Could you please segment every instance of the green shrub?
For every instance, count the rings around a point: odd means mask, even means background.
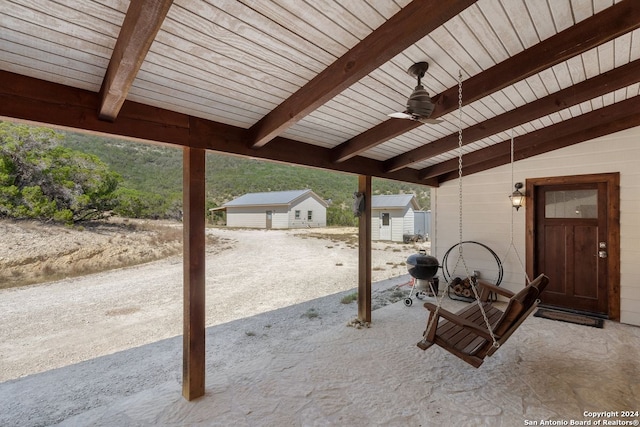
[[[343,297],[340,302],[343,304],[349,304],[357,300],[357,292],[353,292],[355,293],[352,293]]]

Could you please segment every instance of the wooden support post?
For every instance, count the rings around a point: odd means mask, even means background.
[[[371,283],[372,279],[371,262],[372,245],[371,242],[371,176],[358,176],[358,192],[363,193],[365,201],[365,207],[364,211],[359,218],[359,256],[358,279],[358,319],[365,322],[371,322],[371,309],[372,305],[371,300]]]
[[[205,383],[205,150],[197,148],[184,148],[183,157],[183,261],[184,277],[183,360],[183,380],[182,395],[188,400],[193,400],[204,395]]]

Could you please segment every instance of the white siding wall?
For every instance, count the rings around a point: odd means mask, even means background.
[[[403,234],[414,234],[414,231],[415,217],[413,208],[409,207],[405,213],[404,215],[403,228]]]
[[[376,241],[380,240],[380,210],[376,210],[372,209],[372,210],[371,233],[373,242],[374,241]]]
[[[395,242],[403,242],[403,236],[404,220],[403,211],[399,210],[391,210],[390,212],[391,216],[390,220],[391,224],[391,240]]]
[[[288,224],[288,214],[285,207],[279,206],[264,206],[260,207],[227,207],[227,227],[266,228],[266,211],[272,210],[272,229],[283,228],[287,228]]]
[[[292,206],[289,212],[288,219],[289,228],[320,227],[326,227],[326,207],[313,197],[310,196],[305,199],[300,201]],[[295,211],[300,209],[300,220],[295,220]],[[308,211],[313,211],[313,216],[311,221],[307,220]]]
[[[524,182],[529,178],[620,172],[621,278],[621,322],[640,326],[640,283],[637,263],[640,258],[640,168],[638,164],[640,157],[640,127],[611,135],[517,162],[514,167],[514,182]],[[477,240],[491,247],[503,261],[505,273],[501,286],[514,290],[521,288],[524,275],[516,254],[525,262],[525,208],[516,212],[510,205],[509,195],[513,190],[510,164],[463,178],[463,240]],[[458,242],[458,181],[454,180],[432,190],[433,231],[432,254],[441,259],[448,248]],[[514,221],[514,245],[517,250],[511,249],[508,259],[504,259],[509,248],[512,212]],[[495,269],[495,262],[478,268]]]
[[[390,214],[391,240],[397,242],[402,242],[404,234],[414,234],[414,212],[412,208],[409,208],[405,211],[398,209],[372,209],[372,240],[380,240],[380,216],[382,212],[387,212]]]
[[[309,197],[300,201],[288,210],[286,206],[281,205],[249,207],[227,207],[227,226],[232,227],[266,228],[266,211],[272,211],[272,229],[280,229],[310,227],[326,227],[326,207],[313,197]],[[295,220],[295,210],[300,210],[301,216],[300,220]],[[309,210],[313,211],[313,219],[309,223],[307,216]]]
[[[401,231],[396,231],[402,229],[402,212],[396,209],[391,209],[387,208],[385,209],[372,209],[372,240],[380,240],[380,235],[381,219],[380,217],[383,212],[389,213],[390,217],[391,241],[403,241],[402,240]],[[398,239],[397,235],[401,235],[400,236],[399,240]]]
[[[227,226],[234,227],[266,228],[266,210],[250,207],[227,207]]]
[[[278,206],[272,208],[273,213],[272,220],[272,229],[288,229],[288,209],[284,206]],[[266,219],[266,210],[270,209],[264,209]]]

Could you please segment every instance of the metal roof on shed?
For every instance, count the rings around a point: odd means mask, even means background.
[[[314,194],[309,188],[304,190],[278,191],[274,192],[248,193],[229,202],[224,205],[226,207],[268,205],[287,205],[291,203],[296,199],[308,193]]]
[[[378,195],[372,196],[372,209],[389,208],[405,208],[408,204],[413,203],[414,207],[418,208],[417,200],[413,194],[400,194],[396,195]]]

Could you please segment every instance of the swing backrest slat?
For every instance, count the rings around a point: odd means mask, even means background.
[[[538,305],[538,298],[545,288],[548,283],[548,276],[541,275],[517,293],[510,299],[506,309],[494,332],[497,335],[501,337],[497,342],[502,345]],[[487,352],[488,356],[492,355],[497,349],[494,345]]]

